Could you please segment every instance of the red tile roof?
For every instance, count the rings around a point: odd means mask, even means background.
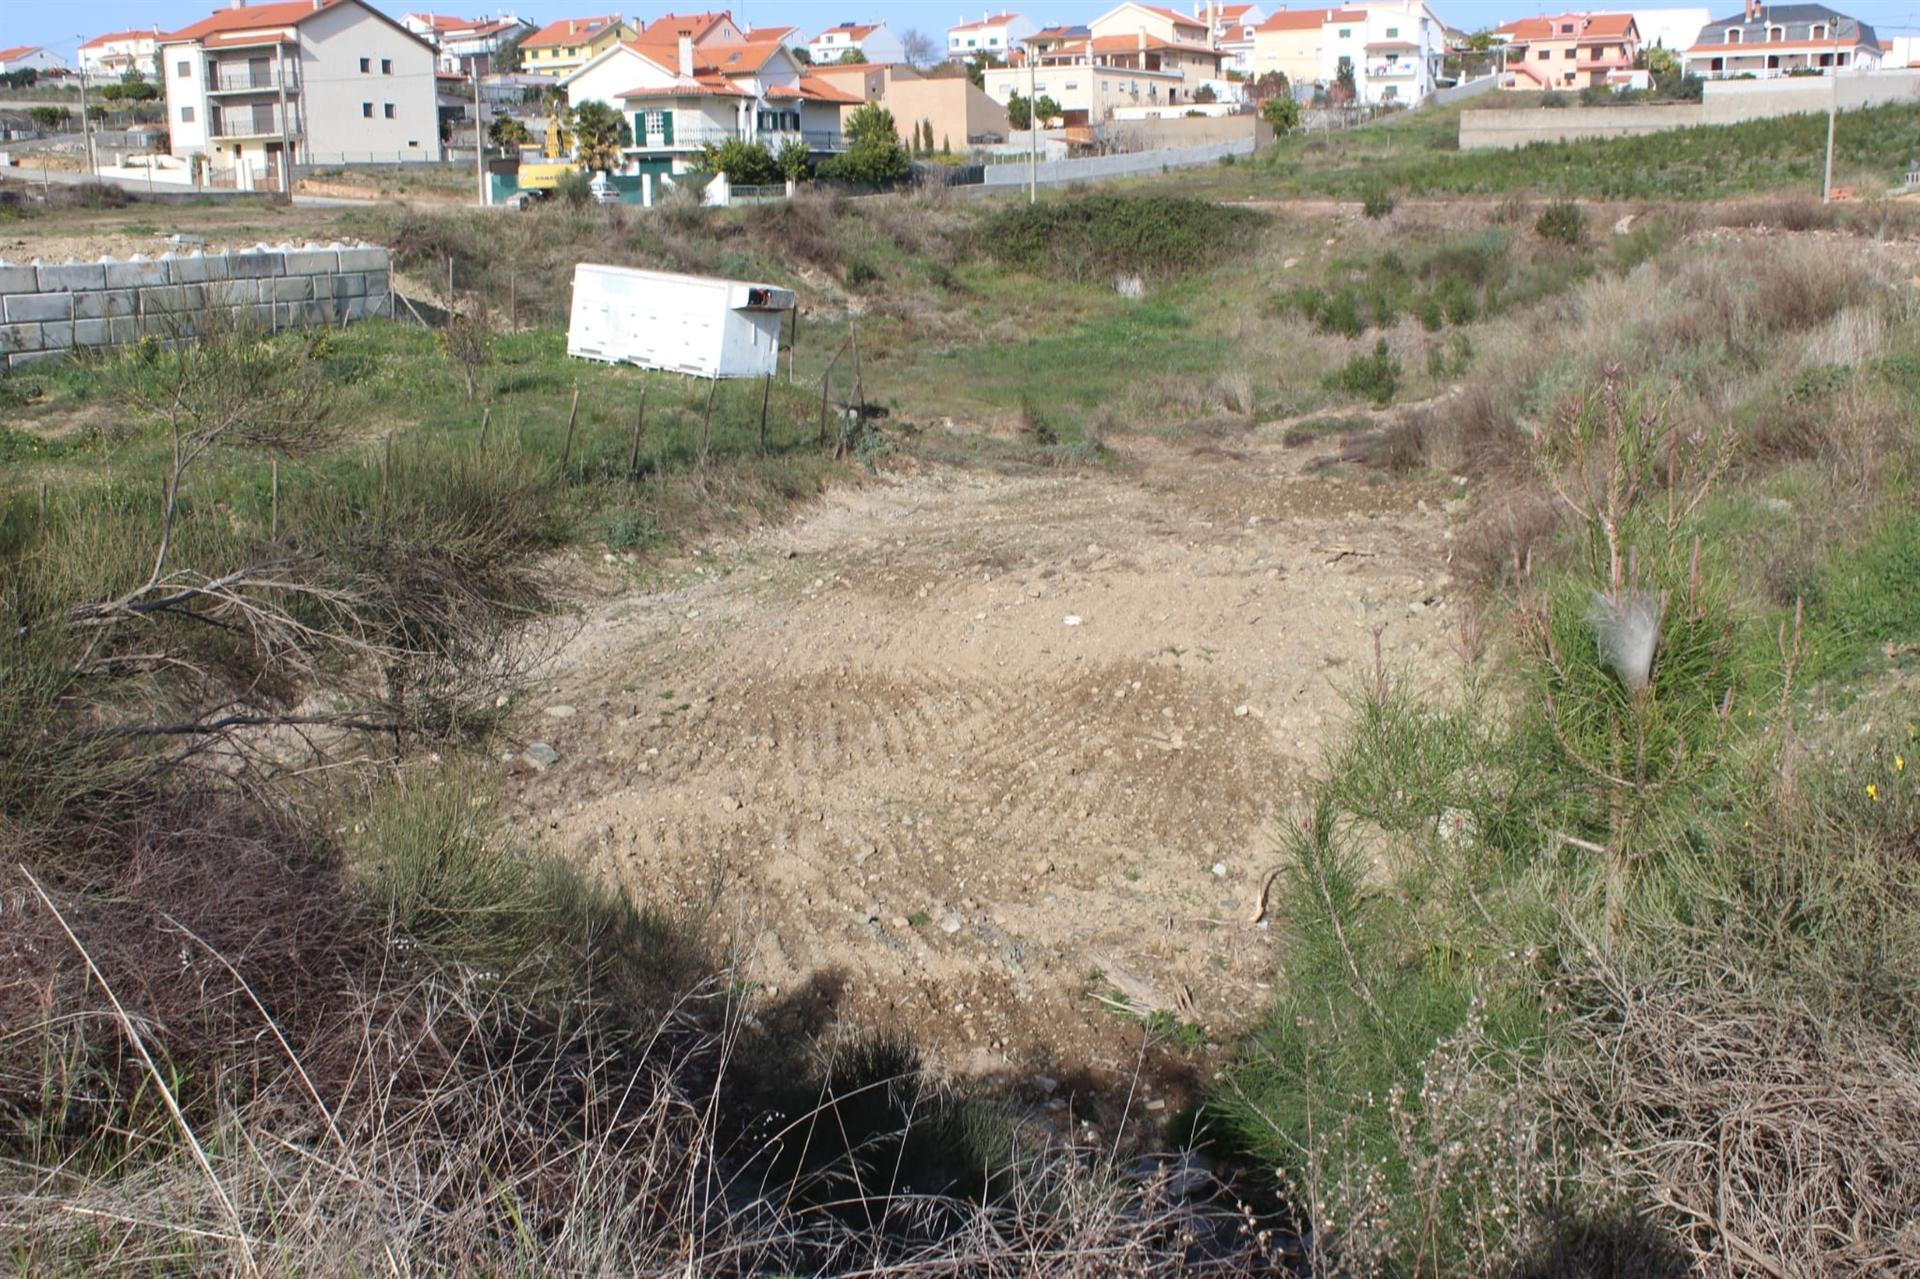
[[[480,20],[425,12],[407,13],[406,18],[421,22],[434,31],[469,28],[479,25]]]
[[[18,46],[0,50],[0,62],[11,61],[40,50],[40,46]]]
[[[570,47],[588,43],[620,20],[617,14],[592,17],[560,19],[546,25],[520,43],[519,48]]]
[[[816,41],[836,32],[845,34],[855,41],[862,40],[878,28],[879,24],[856,24],[848,23],[826,29],[815,37]]]
[[[676,43],[680,35],[686,35],[698,44],[711,35],[714,28],[724,22],[731,22],[731,13],[723,10],[686,14],[667,13],[646,24],[641,30],[640,41],[648,43]]]
[[[1293,11],[1278,11],[1257,27],[1257,31],[1269,31],[1308,30],[1317,29],[1331,22],[1355,22],[1364,20],[1364,11],[1336,9],[1313,9]]]
[[[727,96],[750,99],[753,94],[717,76],[704,76],[691,79],[681,78],[666,86],[643,86],[615,95],[625,100],[642,100],[652,98],[672,98],[702,96]]]
[[[87,41],[78,47],[85,49],[97,47],[112,43],[146,39],[151,40],[157,38],[160,33],[156,27],[152,29],[133,30],[109,33],[99,36]]]
[[[850,94],[814,76],[803,76],[798,86],[780,85],[769,87],[765,94],[770,99],[795,98],[837,104],[860,105],[864,100],[861,96]]]
[[[342,1],[340,0],[290,0],[288,2],[251,5],[237,9],[223,9],[202,20],[162,37],[166,42],[205,41],[212,37],[259,32],[291,27]]]
[[[948,28],[949,32],[961,31],[1006,25],[1011,22],[1020,20],[1020,15],[1012,12],[1003,12],[978,20],[956,24]]]

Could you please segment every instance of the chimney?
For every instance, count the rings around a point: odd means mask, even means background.
[[[1137,30],[1137,48],[1140,53],[1144,53],[1147,47],[1147,34],[1143,26]]]
[[[1762,0],[1747,0],[1746,11],[1746,20],[1750,23],[1760,20],[1762,9]]]
[[[682,76],[691,77],[694,72],[694,45],[691,36],[683,34],[678,38],[679,71]]]
[[[244,9],[248,0],[231,0],[230,4],[230,8],[234,10]]]

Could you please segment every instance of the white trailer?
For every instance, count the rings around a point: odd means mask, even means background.
[[[795,308],[795,293],[776,286],[690,275],[581,263],[575,269],[568,347],[569,356],[685,373],[707,378],[752,378],[776,372],[784,315]]]

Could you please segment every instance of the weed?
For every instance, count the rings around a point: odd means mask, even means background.
[[[1535,230],[1542,238],[1570,246],[1577,246],[1585,242],[1587,226],[1586,214],[1580,206],[1570,201],[1556,201],[1548,206],[1539,216],[1535,223]]]
[[[1367,218],[1377,220],[1391,215],[1395,207],[1395,200],[1390,190],[1384,187],[1374,187],[1367,190],[1362,197],[1362,211]]]
[[[1401,362],[1390,352],[1386,339],[1378,339],[1371,354],[1356,356],[1327,376],[1327,387],[1371,400],[1381,406],[1391,402],[1398,389],[1401,375]]]
[[[1223,260],[1263,219],[1256,212],[1183,197],[1097,195],[1008,206],[989,218],[979,228],[978,241],[985,252],[1016,269],[1081,281],[1108,278],[1119,272],[1165,277],[1188,274]]]

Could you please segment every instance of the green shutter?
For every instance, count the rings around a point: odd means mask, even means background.
[[[662,111],[662,136],[664,145],[672,145],[674,141],[674,110],[668,109]]]

